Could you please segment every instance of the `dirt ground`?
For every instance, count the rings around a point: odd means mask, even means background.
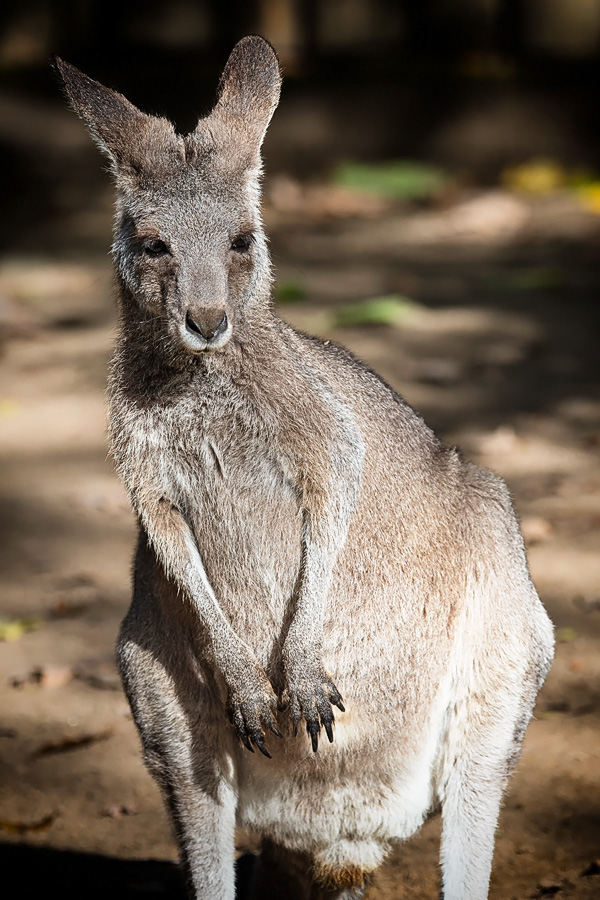
[[[282,315],[301,328],[340,340],[366,360],[410,401],[443,438],[508,479],[523,526],[533,577],[557,629],[557,659],[540,697],[501,816],[490,896],[496,900],[548,897],[600,898],[600,395],[598,388],[598,255],[600,219],[563,192],[531,199],[500,191],[463,193],[434,208],[398,208],[335,190],[307,187],[279,176],[266,184],[266,214],[280,289]],[[0,401],[0,549],[5,577],[0,606],[4,642],[0,646],[0,870],[7,896],[30,897],[51,884],[58,897],[180,897],[175,847],[157,790],[141,764],[138,742],[112,659],[116,633],[128,603],[130,562],[135,530],[127,500],[107,460],[103,390],[115,326],[109,262],[103,249],[71,261],[42,252],[4,257],[0,273],[0,328],[4,339]],[[391,857],[370,889],[369,900],[437,898],[439,821],[433,821]],[[412,298],[396,324],[341,326],[340,310],[349,302],[391,295]],[[65,244],[88,227],[109,247],[110,193],[107,184],[98,204],[62,235]],[[239,878],[242,891],[249,861],[242,855]],[[240,834],[240,853],[253,848],[248,836]]]

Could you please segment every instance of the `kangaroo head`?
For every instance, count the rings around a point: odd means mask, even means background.
[[[191,355],[223,349],[232,337],[243,335],[243,325],[268,301],[271,279],[268,255],[260,214],[260,147],[279,97],[281,78],[277,56],[267,41],[257,36],[248,36],[235,45],[221,77],[216,105],[188,136],[179,136],[169,121],[143,113],[120,94],[96,82],[58,58],[54,62],[72,106],[109,159],[117,187],[117,212],[113,253],[120,285],[125,328],[129,319],[149,326],[172,351]]]

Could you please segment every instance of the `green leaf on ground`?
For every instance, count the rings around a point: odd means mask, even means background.
[[[372,298],[343,306],[333,312],[332,317],[332,325],[339,327],[353,327],[367,325],[399,325],[420,309],[420,305],[408,298],[396,294]]]
[[[276,302],[283,304],[291,304],[303,300],[306,296],[306,291],[302,284],[295,282],[282,282],[276,284],[274,290],[274,295]]]
[[[493,291],[516,292],[540,292],[564,287],[566,283],[565,271],[559,268],[547,266],[549,267],[540,267],[524,268],[492,278],[488,283],[488,287]]]
[[[447,176],[441,169],[424,163],[405,160],[395,160],[386,162],[369,164],[369,163],[348,162],[339,166],[333,177],[334,183],[349,188],[395,198],[410,200],[427,199],[439,193],[448,181]]]
[[[558,629],[557,629],[555,634],[557,642],[562,643],[568,643],[572,642],[576,639],[577,635],[576,630],[572,627],[563,627]]]

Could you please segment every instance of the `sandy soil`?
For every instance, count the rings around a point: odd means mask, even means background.
[[[490,897],[499,899],[600,897],[600,500],[597,257],[600,221],[563,195],[530,202],[501,192],[462,198],[438,210],[391,210],[334,193],[274,181],[267,189],[267,213],[279,284],[300,286],[301,299],[280,309],[296,326],[341,340],[364,358],[408,398],[447,441],[459,444],[471,458],[503,475],[511,487],[527,541],[533,577],[558,631],[557,659],[541,695],[501,817]],[[177,853],[157,790],[141,764],[138,742],[113,663],[114,636],[127,606],[134,524],[125,496],[106,458],[103,389],[114,324],[108,260],[102,252],[72,263],[41,256],[4,258],[0,275],[2,336],[0,542],[4,579],[0,608],[6,640],[0,651],[0,858],[4,884],[18,885],[9,896],[30,897],[52,883],[59,897],[114,895],[118,897],[181,896],[173,861]],[[388,861],[369,893],[370,900],[437,897],[439,822],[433,821]],[[397,325],[343,328],[336,325],[336,311],[346,302],[390,294],[408,295],[419,304]],[[109,242],[109,202],[102,202],[94,224]]]

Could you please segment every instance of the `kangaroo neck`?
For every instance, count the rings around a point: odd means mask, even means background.
[[[277,360],[285,354],[285,326],[269,306],[260,310],[260,316],[247,316],[226,346],[216,351],[192,354],[173,349],[166,338],[160,317],[154,316],[140,317],[139,310],[125,304],[121,308],[120,325],[116,348],[110,366],[109,393],[112,397],[115,391],[142,406],[149,406],[157,401],[169,403],[188,393],[212,393],[216,391],[227,391],[229,387],[253,393],[257,386],[269,380],[278,367]]]

